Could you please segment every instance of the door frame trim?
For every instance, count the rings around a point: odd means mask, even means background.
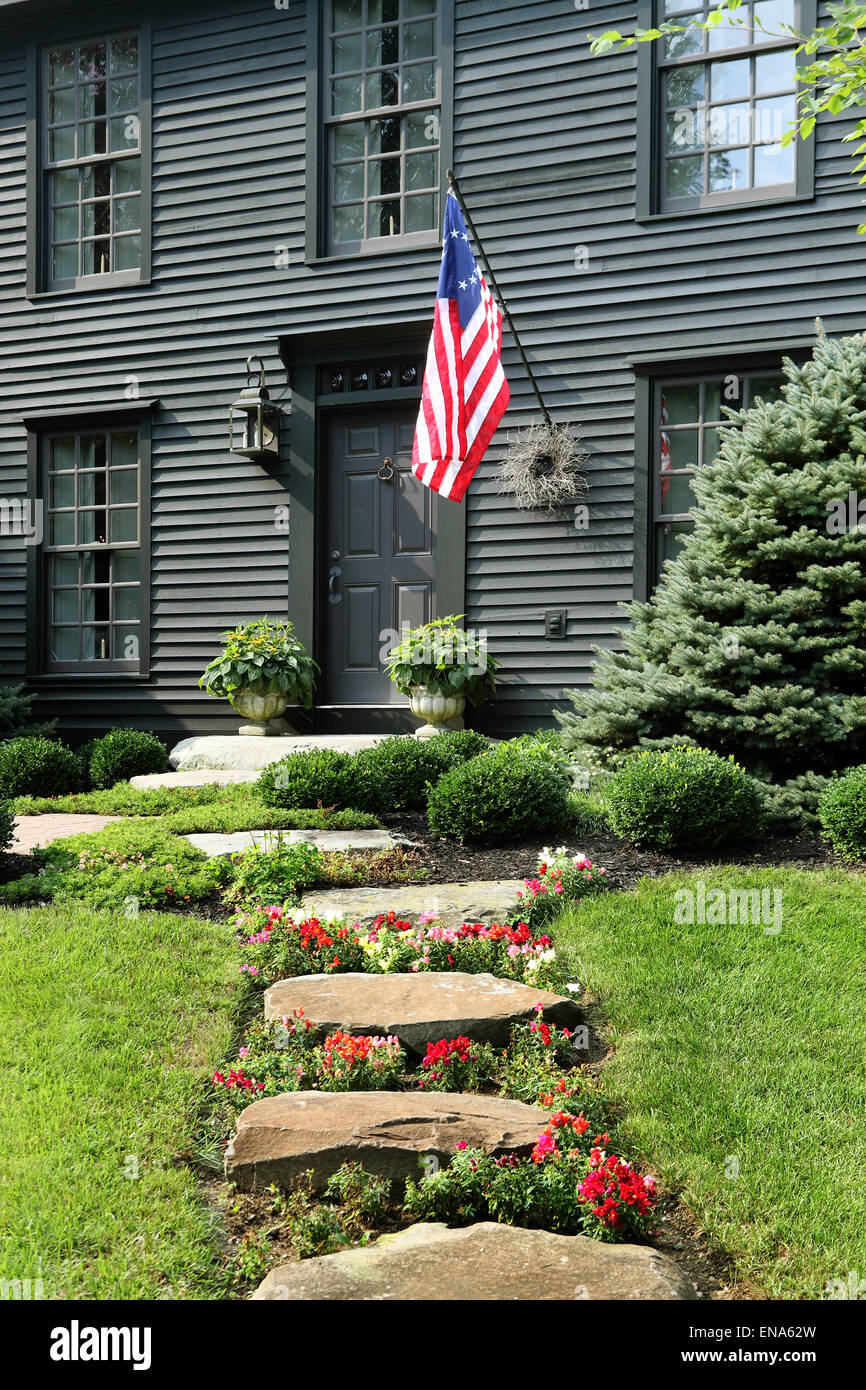
[[[324,670],[326,658],[323,576],[327,558],[327,483],[327,420],[335,412],[366,405],[407,404],[407,398],[388,390],[346,395],[346,400],[321,402],[318,391],[319,368],[333,361],[350,362],[367,358],[379,348],[400,355],[425,357],[430,330],[429,320],[381,324],[370,327],[284,336],[278,341],[292,392],[288,486],[289,510],[288,616],[300,640]],[[436,497],[436,606],[439,615],[465,613],[466,573],[466,501],[456,503]],[[406,710],[402,705],[376,706],[384,718],[394,714],[395,729],[405,726]],[[320,726],[319,704],[316,700],[310,716],[315,728]],[[444,507],[452,518],[444,531],[440,526]],[[324,714],[325,696],[321,682],[322,708]],[[357,705],[359,713],[370,706]],[[420,400],[420,382],[416,398]]]

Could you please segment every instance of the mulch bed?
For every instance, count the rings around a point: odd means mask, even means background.
[[[734,851],[729,850],[717,856],[671,857],[638,851],[613,834],[578,837],[546,836],[548,843],[564,841],[572,852],[583,851],[595,864],[607,868],[609,886],[621,890],[631,890],[642,877],[657,877],[667,873],[723,864],[736,864],[751,867],[788,867],[805,870],[827,868],[841,863],[817,838],[809,836],[769,837]],[[481,848],[430,837],[425,817],[404,815],[382,818],[388,829],[418,843],[421,856],[428,870],[427,882],[434,883],[470,880],[492,880],[531,877],[537,872],[539,837],[501,847]]]

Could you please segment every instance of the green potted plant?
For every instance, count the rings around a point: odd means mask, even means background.
[[[280,716],[290,701],[307,708],[311,706],[316,674],[319,668],[296,637],[291,622],[272,622],[266,617],[243,624],[223,635],[224,649],[207,667],[199,682],[209,695],[228,699],[235,710],[249,722],[239,728],[239,734],[259,736],[270,734],[269,721]]]
[[[476,706],[495,692],[494,673],[499,664],[487,652],[485,639],[458,626],[462,615],[445,617],[413,629],[404,630],[398,644],[391,649],[385,665],[391,680],[402,694],[408,695],[412,713],[426,721],[416,732],[417,738],[428,738],[442,732],[445,723],[463,714],[466,703]]]

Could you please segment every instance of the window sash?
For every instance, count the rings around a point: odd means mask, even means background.
[[[142,669],[147,591],[141,567],[148,562],[142,491],[145,478],[140,430],[120,420],[97,428],[48,431],[40,437],[42,492],[46,532],[41,549],[43,577],[44,668],[46,672],[125,672],[137,674]],[[113,503],[113,477],[135,475],[137,501],[122,501]],[[113,515],[135,513],[135,539],[111,540]],[[81,466],[83,440],[105,440],[104,464],[92,467]],[[134,437],[136,462],[114,462],[113,436]],[[82,538],[79,518],[94,516],[93,531],[100,513],[105,519],[106,541]],[[73,518],[73,539],[67,543],[52,542],[52,519],[57,516]],[[95,479],[105,477],[105,501],[81,502],[83,480]],[[52,468],[52,446],[57,440],[73,446],[72,467]],[[53,655],[59,634],[74,635],[78,657]],[[118,577],[118,556],[138,554],[136,578]],[[73,505],[53,505],[52,483],[59,478],[66,493],[72,483]],[[109,643],[106,657],[88,654],[87,641]],[[64,596],[74,595],[75,618],[61,617]],[[75,579],[59,570],[58,561],[76,559]],[[135,641],[135,655],[125,654],[130,638]],[[130,611],[126,611],[128,595],[138,598]],[[92,573],[88,575],[88,561],[92,561]]]
[[[43,289],[52,292],[141,282],[146,278],[149,249],[149,208],[148,204],[149,160],[145,158],[145,141],[150,137],[144,123],[149,103],[149,56],[145,27],[79,40],[62,40],[41,46],[38,53],[39,89],[37,105],[39,137],[39,172],[41,203],[39,242]],[[82,51],[98,45],[106,46],[106,72],[100,79],[106,90],[105,113],[82,116],[80,94],[87,84],[80,79],[79,63]],[[111,45],[135,38],[137,45],[135,70],[111,74]],[[65,50],[72,52],[74,65],[71,81],[50,87],[50,54]],[[111,83],[134,77],[137,87],[137,105],[112,112]],[[51,90],[74,93],[74,111],[70,120],[51,123]],[[75,153],[66,158],[51,158],[51,127],[71,130]],[[82,152],[79,147],[79,130],[103,123],[107,149]],[[111,149],[113,123],[135,121],[135,143]],[[58,175],[78,173],[77,199],[58,202],[56,196]],[[86,192],[84,178],[91,171],[95,182],[100,168],[109,171],[109,192]],[[55,251],[75,252],[75,273],[55,274]],[[129,176],[130,188],[118,188],[118,172],[138,160],[138,177]],[[75,233],[55,236],[58,224],[75,209]],[[108,255],[109,265],[88,271],[86,257],[91,246],[94,258]],[[98,208],[106,207],[110,224],[97,229]],[[93,230],[88,229],[87,218],[93,218]],[[118,258],[129,262],[118,267]]]
[[[352,255],[389,247],[430,244],[438,235],[442,173],[443,27],[447,6],[438,0],[426,16],[408,16],[401,1],[398,20],[368,26],[365,6],[360,24],[349,30],[332,29],[333,2],[329,0],[322,8],[322,88],[326,224],[325,241],[328,255]],[[396,72],[399,95],[403,97],[403,72],[417,65],[403,56],[402,32],[407,25],[432,19],[435,51],[416,66],[434,63],[435,91],[413,101],[401,100],[389,105],[366,106],[369,75],[384,71]],[[393,28],[401,30],[395,62],[368,64],[368,36],[373,32]],[[360,35],[361,66],[336,73],[333,66],[333,41],[336,36]],[[356,111],[332,112],[332,82],[345,77],[357,77],[361,104]],[[334,157],[335,132],[353,124],[363,128],[363,150],[357,157],[340,160]],[[397,151],[370,150],[373,123],[393,119],[399,123],[399,147]],[[407,153],[434,157],[433,181],[408,188]],[[435,138],[420,145],[408,142],[408,116],[428,114],[436,118]],[[361,188],[348,197],[337,198],[337,171],[355,165],[361,170]],[[387,205],[395,205],[400,227],[392,233],[369,235],[375,208],[381,207],[383,217],[391,217]],[[384,191],[371,187],[372,175],[391,161],[399,167],[398,188]],[[342,210],[348,212],[347,226],[354,221],[359,235],[338,239],[337,221]],[[429,224],[407,232],[408,215],[415,210]],[[433,201],[432,215],[427,217],[421,201]]]
[[[675,213],[795,197],[800,192],[799,145],[780,148],[779,161],[791,161],[793,177],[787,178],[787,166],[779,169],[780,178],[772,183],[755,183],[755,150],[779,148],[778,141],[759,139],[766,107],[759,114],[754,103],[795,96],[799,86],[755,92],[755,58],[795,50],[795,39],[760,37],[728,46],[710,47],[711,34],[701,32],[701,49],[696,52],[667,56],[661,47],[652,54],[656,74],[653,122],[657,132],[658,156],[654,163],[655,201],[659,213]],[[667,115],[679,108],[665,99],[668,75],[690,66],[701,66],[705,71],[703,112],[707,115],[714,109],[746,105],[748,111],[749,139],[719,140],[705,138],[693,149],[685,147],[680,154],[667,148]],[[737,98],[708,100],[710,70],[718,63],[745,59],[749,61],[749,92]],[[746,185],[739,188],[710,188],[713,157],[733,153],[746,152]],[[668,168],[673,158],[701,157],[701,191],[670,195],[667,191]],[[794,24],[802,22],[801,0],[794,0]],[[738,14],[751,21],[751,14],[745,4]],[[683,11],[701,9],[698,4],[680,6]],[[672,13],[664,17],[676,22],[681,16]],[[714,7],[705,0],[704,15]],[[682,111],[690,110],[692,102],[682,104]],[[661,0],[656,0],[656,10],[662,11]]]

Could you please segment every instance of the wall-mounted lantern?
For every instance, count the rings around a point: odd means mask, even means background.
[[[263,360],[259,357],[247,357],[246,362],[248,377],[247,385],[230,408],[230,451],[251,459],[277,459],[279,455],[280,410],[278,406],[270,401],[268,391],[265,385],[265,370]],[[256,361],[259,365],[258,382],[253,385],[256,374],[252,366]]]

